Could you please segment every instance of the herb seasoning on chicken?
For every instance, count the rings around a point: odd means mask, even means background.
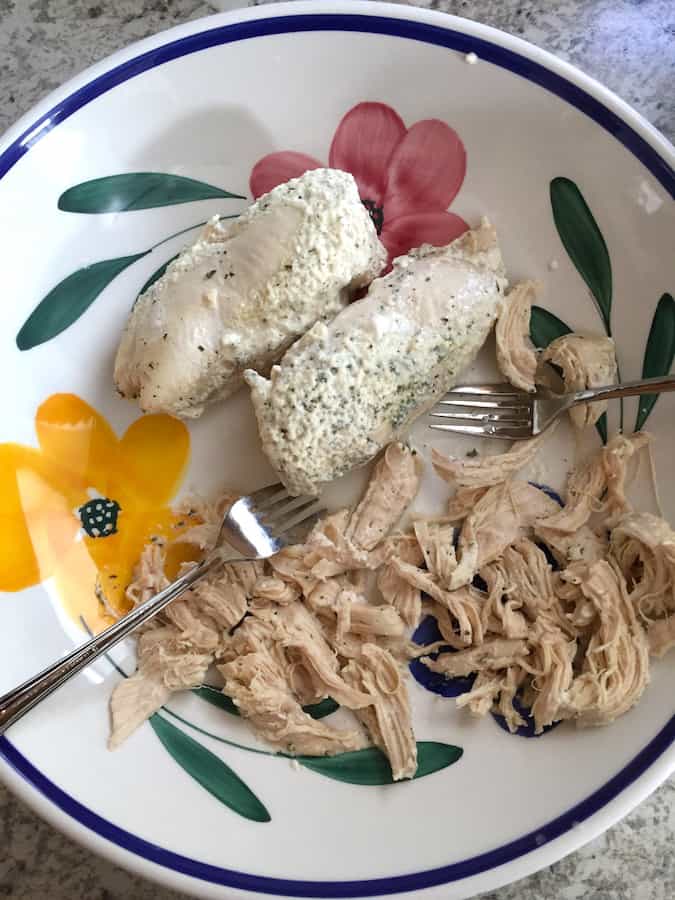
[[[321,485],[370,460],[451,387],[482,346],[500,310],[506,279],[494,229],[485,221],[478,230],[469,232],[445,248],[423,247],[395,260],[392,273],[373,282],[366,297],[343,310],[330,324],[318,323],[285,354],[279,366],[273,367],[269,380],[250,370],[244,375],[251,388],[264,450],[287,488],[293,493],[317,493]]]
[[[348,300],[350,292],[368,283],[382,270],[387,256],[350,174],[331,169],[316,169],[271,190],[234,221],[215,217],[203,229],[195,244],[184,250],[135,304],[122,337],[115,364],[114,381],[121,395],[138,400],[143,411],[198,417],[207,404],[230,395],[240,386],[242,372],[248,367],[265,373],[286,348],[318,320],[334,316]]]

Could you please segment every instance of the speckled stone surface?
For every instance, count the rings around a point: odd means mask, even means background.
[[[617,92],[671,139],[675,138],[675,3],[671,0],[421,0],[420,4],[490,24],[523,37],[572,62]],[[136,39],[212,12],[211,4],[195,0],[0,0],[0,133],[44,95],[83,68]],[[670,900],[675,896],[675,780],[671,780],[624,820],[600,838],[550,868],[506,888],[482,896],[485,900]],[[0,786],[0,897],[33,900],[174,900],[183,896],[135,878],[69,841],[44,823]],[[245,4],[243,0],[214,0],[214,5],[229,8]]]

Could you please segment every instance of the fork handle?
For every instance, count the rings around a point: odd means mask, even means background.
[[[163,609],[206,575],[217,564],[226,561],[221,555],[214,553],[182,575],[164,589],[129,612],[116,622],[22,684],[0,697],[0,734],[37,704]]]
[[[675,391],[675,375],[651,378],[583,390],[573,393],[571,405],[576,405],[580,403],[621,398],[645,394],[652,394],[671,391]]]

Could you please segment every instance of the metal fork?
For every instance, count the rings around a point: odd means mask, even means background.
[[[579,404],[645,394],[654,394],[675,390],[675,376],[665,376],[593,388],[572,393],[560,394],[540,385],[534,393],[521,392],[508,383],[458,386],[446,394],[432,410],[430,417],[443,420],[443,424],[433,423],[429,427],[435,430],[511,440],[521,440],[539,435],[567,410]]]
[[[201,561],[163,590],[135,608],[112,625],[19,686],[0,697],[0,734],[51,693],[158,613],[215,568],[225,562],[263,559],[272,556],[289,543],[289,533],[300,527],[305,529],[325,510],[317,497],[291,497],[282,485],[276,484],[239,499],[229,508],[224,517],[214,549]]]

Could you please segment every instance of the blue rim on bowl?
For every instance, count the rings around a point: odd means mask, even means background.
[[[669,162],[634,128],[600,100],[569,79],[525,55],[490,40],[452,28],[456,21],[436,14],[423,15],[439,24],[399,17],[337,13],[279,15],[271,13],[266,16],[207,28],[176,39],[124,61],[72,92],[27,127],[0,154],[0,179],[46,134],[91,101],[137,75],[177,58],[223,44],[273,35],[318,31],[348,31],[384,35],[436,45],[456,52],[477,54],[480,58],[533,82],[580,110],[622,143],[652,174],[671,196],[675,197],[675,172]],[[86,828],[136,856],[179,873],[211,883],[254,892],[309,897],[348,897],[382,895],[422,889],[475,876],[517,859],[557,839],[604,808],[644,775],[675,741],[675,715],[623,769],[583,801],[544,826],[496,849],[450,865],[398,876],[355,881],[304,881],[259,876],[207,864],[175,853],[135,836],[89,810],[43,775],[7,738],[0,738],[0,758],[49,801]]]

